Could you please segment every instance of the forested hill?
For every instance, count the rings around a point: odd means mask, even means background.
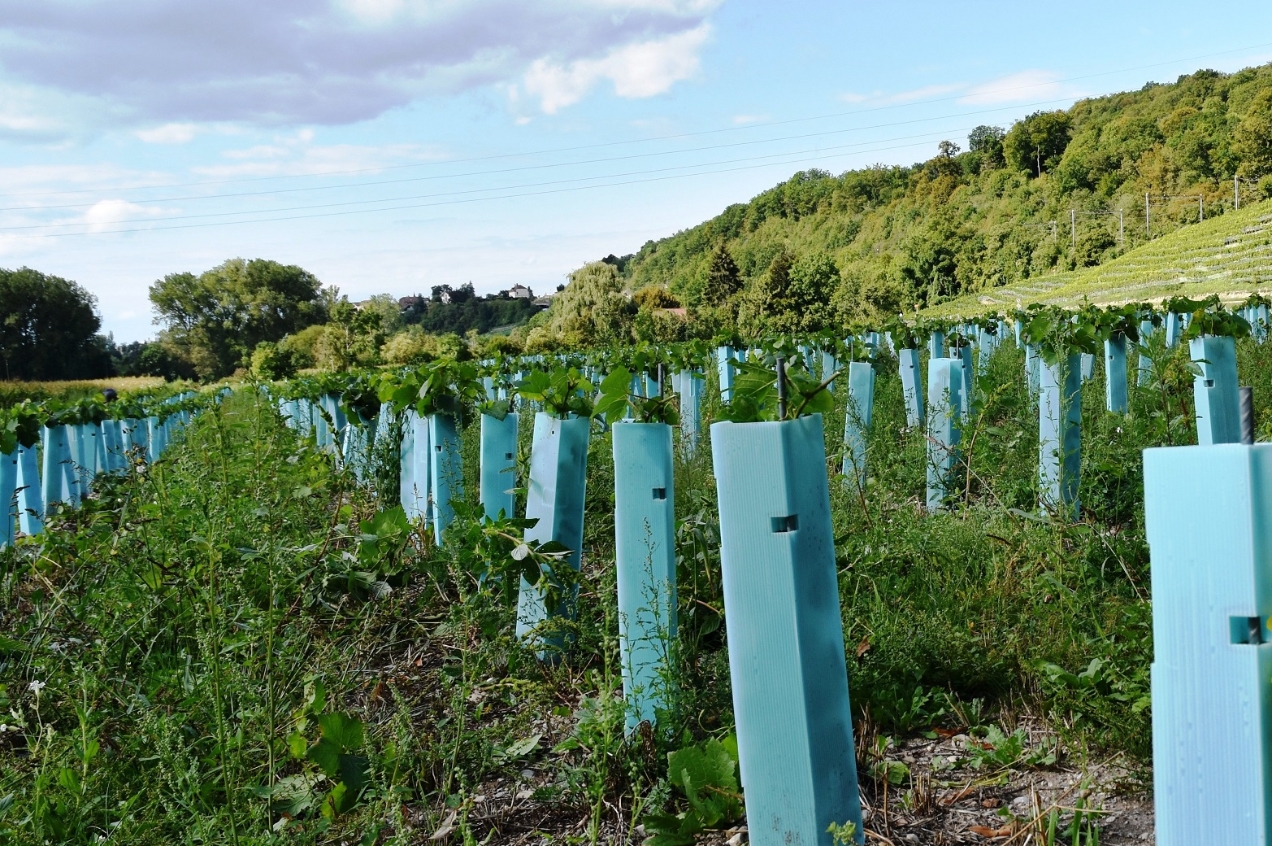
[[[1142,90],[1080,101],[1067,111],[1039,112],[1009,128],[980,127],[968,138],[942,143],[936,157],[910,167],[874,167],[835,175],[807,170],[694,228],[645,244],[637,254],[615,260],[630,290],[665,284],[682,302],[742,328],[816,329],[825,324],[869,320],[1012,284],[1044,274],[1098,264],[1199,219],[1202,202],[1208,219],[1233,209],[1234,177],[1240,176],[1243,201],[1272,197],[1272,64],[1229,75],[1203,69],[1172,84],[1148,84]],[[1145,193],[1152,195],[1150,234],[1145,225]],[[1124,211],[1124,236],[1120,240],[1118,210]],[[730,308],[714,308],[728,297]]]

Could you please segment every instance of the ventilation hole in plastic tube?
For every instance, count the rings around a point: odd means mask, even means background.
[[[1258,645],[1264,643],[1263,621],[1262,617],[1249,617],[1233,616],[1229,618],[1230,624],[1230,644],[1241,644]]]
[[[652,494],[654,500],[666,500],[666,488],[653,488]]]
[[[773,517],[771,521],[773,533],[783,533],[795,531],[798,527],[798,520],[797,515],[791,515],[780,517]]]

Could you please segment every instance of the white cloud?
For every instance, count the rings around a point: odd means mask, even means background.
[[[756,115],[743,114],[732,117],[732,122],[736,125],[748,125],[764,121],[768,119],[768,115]]]
[[[88,231],[95,233],[104,231],[126,220],[136,220],[137,218],[158,216],[163,214],[165,210],[157,207],[144,206],[120,199],[98,201],[84,213],[82,222],[88,224]]]
[[[154,144],[184,144],[193,140],[197,133],[197,129],[193,123],[168,123],[151,129],[139,130],[135,133],[138,138],[144,142]]]
[[[840,95],[840,99],[849,103],[856,104],[869,102],[888,105],[897,104],[903,104],[926,100],[966,89],[966,84],[960,83],[934,84],[907,91],[888,94],[878,90],[867,94],[847,92]]]
[[[710,36],[710,24],[704,23],[690,30],[661,38],[639,42],[615,48],[600,59],[579,59],[567,64],[544,58],[536,60],[525,74],[523,82],[526,92],[539,99],[542,111],[552,114],[579,101],[602,79],[611,81],[618,96],[628,99],[648,98],[666,92],[677,82],[688,79],[696,74],[700,66],[699,52]]]
[[[12,98],[0,95],[0,135],[8,125],[29,133],[43,115],[56,117],[62,133],[97,131],[106,126],[140,129],[157,143],[174,143],[189,134],[175,127],[233,123],[256,126],[339,125],[367,120],[425,97],[523,80],[531,64],[549,103],[572,102],[598,79],[610,79],[621,97],[648,97],[697,72],[697,49],[707,36],[706,19],[722,0],[274,0],[189,0],[176,4],[155,0],[120,3],[109,0],[43,0],[28,4],[0,3],[0,86],[21,85],[39,94],[15,116]],[[57,108],[59,97],[75,109]]]
[[[1065,84],[1058,72],[1036,69],[1031,69],[1012,74],[973,87],[959,99],[959,103],[981,105],[1003,105],[1022,102],[1076,98],[1082,95],[1075,87]]]

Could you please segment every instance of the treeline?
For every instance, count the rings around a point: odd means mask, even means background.
[[[14,270],[0,269],[0,362],[2,379],[37,381],[76,378],[96,378],[113,375],[113,344],[109,338],[99,334],[101,323],[95,298],[86,290],[74,282],[24,267]]]
[[[511,298],[506,292],[479,299],[468,285],[455,289],[438,285],[430,301],[418,296],[406,309],[387,293],[355,304],[302,268],[263,259],[232,259],[200,274],[186,272],[167,275],[150,286],[149,297],[161,329],[156,340],[119,345],[102,333],[96,299],[78,283],[25,268],[0,272],[0,380],[62,380],[144,375],[176,379],[215,379],[250,369],[272,377],[284,377],[306,368],[341,370],[354,366],[419,362],[444,355],[465,355],[490,349],[520,349],[520,344],[505,338],[479,338],[490,330],[523,324],[539,309],[527,298]]]
[[[1240,178],[1243,200],[1272,197],[1272,65],[1227,75],[1205,69],[1170,84],[1149,84],[1139,91],[1081,101],[1066,111],[1038,112],[1008,128],[981,126],[970,135],[966,148],[943,141],[933,159],[907,167],[878,166],[837,175],[815,170],[804,172],[694,228],[646,244],[635,255],[607,259],[628,291],[664,287],[694,315],[723,331],[789,327],[805,330],[872,320],[1064,269],[1095,265],[1177,227],[1227,211],[1234,206],[1234,178]],[[1151,202],[1151,226],[1145,224],[1145,194]]]

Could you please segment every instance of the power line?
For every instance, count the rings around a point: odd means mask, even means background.
[[[658,157],[704,152],[785,141],[800,140],[895,127],[989,114],[1021,108],[1029,108],[1068,101],[1069,97],[1052,100],[893,122],[762,139],[756,139],[668,151],[659,151],[577,161],[531,165],[488,171],[473,171],[456,174],[436,174],[346,185],[312,186],[252,192],[153,198],[135,201],[152,203],[225,199],[276,195],[327,190],[353,189],[405,183],[492,175]],[[0,211],[46,211],[92,207],[97,202],[87,202],[52,206],[28,206],[0,207]],[[960,128],[949,132],[968,132],[971,128]]]
[[[194,219],[329,208],[473,194],[494,191],[503,191],[658,173],[702,167],[802,156],[812,154],[849,151],[866,145],[923,139],[930,141],[947,136],[952,132],[969,132],[968,126],[907,136],[829,147],[790,151],[718,161],[679,165],[653,169],[587,176],[518,185],[506,185],[426,194],[297,206],[274,209],[213,212],[175,215],[164,217],[142,217],[112,221],[112,224]],[[76,220],[60,222],[6,226],[0,226],[0,232],[74,226],[93,226],[92,221]],[[797,158],[785,163],[799,162]]]
[[[465,204],[487,201],[549,195],[664,181],[694,177],[759,169],[779,165],[835,158],[840,154],[836,154],[786,162],[773,162],[702,171],[694,173],[670,175],[608,183],[543,190],[483,197],[443,200],[433,202],[367,209],[346,210],[282,217],[271,217],[247,220],[215,221],[169,226],[103,230],[96,232],[69,232],[30,234],[21,237],[34,238],[55,238],[141,232],[151,232],[236,225],[281,222],[305,219],[320,218]],[[920,143],[913,143],[862,151],[876,152],[917,147]]]
[[[743,126],[727,127],[642,139],[632,139],[514,153],[507,153],[448,160],[445,164],[453,164],[552,154],[705,136],[731,132],[737,132],[865,114],[899,108],[960,100],[969,95],[965,93],[958,95],[819,115],[756,123]],[[30,197],[86,193],[91,190],[107,191],[151,190],[157,188],[174,188],[240,184],[289,179],[350,175],[429,166],[437,166],[437,162],[416,163],[345,170],[192,182],[125,186],[97,189],[82,189],[0,195],[12,197]],[[1073,82],[1228,55],[1272,46],[1271,42],[1229,50],[1101,72],[989,90],[981,93],[1001,93],[1069,82]],[[1058,102],[1070,99],[1066,97],[1046,102]]]

